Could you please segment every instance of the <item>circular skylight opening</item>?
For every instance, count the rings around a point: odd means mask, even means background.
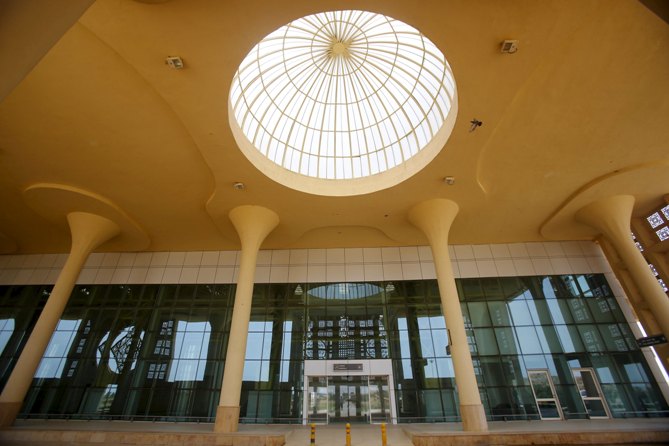
[[[349,10],[320,13],[298,19],[271,33],[253,48],[242,62],[232,82],[229,106],[230,122],[236,141],[253,164],[271,178],[287,186],[308,192],[326,195],[351,195],[371,192],[392,186],[415,174],[434,158],[444,145],[454,125],[457,106],[455,83],[449,65],[437,47],[417,30],[402,22],[376,13]]]

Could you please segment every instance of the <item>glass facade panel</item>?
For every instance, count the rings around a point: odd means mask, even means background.
[[[492,301],[488,303],[489,311],[493,325],[498,326],[511,326],[512,324],[508,310],[505,301]]]
[[[48,414],[53,417],[177,420],[212,420],[218,403],[233,307],[234,285],[77,285],[40,365],[23,408],[24,415]],[[303,383],[304,359],[392,359],[395,405],[399,422],[456,421],[459,415],[453,364],[436,280],[394,282],[261,284],[255,286],[243,376],[241,405],[243,423],[301,423],[305,406],[307,420],[319,421],[337,407],[324,406],[328,389],[317,382]],[[584,417],[598,409],[585,407],[571,371],[576,368],[591,368],[614,418],[663,413],[667,408],[643,356],[603,276],[593,275],[466,279],[456,281],[474,367],[486,412],[490,419],[537,419],[556,408],[536,405],[527,370],[545,369],[555,386],[556,395],[570,418]],[[4,286],[0,288],[0,382],[3,386],[49,293],[50,286]],[[357,407],[357,385],[347,383],[344,408],[380,418],[387,416],[380,396],[366,395],[368,407]]]

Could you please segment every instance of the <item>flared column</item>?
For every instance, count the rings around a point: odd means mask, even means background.
[[[242,380],[249,323],[250,319],[254,280],[257,257],[260,246],[266,237],[279,223],[279,216],[272,211],[263,207],[246,205],[238,207],[232,210],[229,215],[241,241],[241,254],[239,271],[229,338],[220,400],[216,415],[214,430],[218,432],[236,432],[238,425]]]
[[[46,348],[69,299],[73,287],[89,254],[101,244],[117,235],[121,229],[115,223],[103,217],[85,212],[73,212],[67,215],[72,237],[71,251],[65,264],[18,360],[0,396],[0,427],[10,426],[14,421],[21,407]]]
[[[631,237],[630,223],[635,199],[630,195],[619,195],[596,201],[580,209],[575,216],[577,220],[599,231],[611,244],[617,252],[628,271],[632,280],[639,290],[658,323],[662,334],[669,338],[669,299],[650,269],[647,262],[636,246]]]
[[[459,209],[458,205],[450,200],[442,199],[435,199],[423,202],[411,209],[408,216],[411,223],[420,229],[428,238],[433,255],[443,311],[450,338],[451,351],[460,406],[460,411],[464,431],[487,431],[487,424],[485,412],[481,401],[467,338],[459,300],[448,249],[448,238],[450,227]]]

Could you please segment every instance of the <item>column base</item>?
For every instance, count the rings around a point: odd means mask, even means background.
[[[482,404],[470,405],[464,405],[460,404],[460,412],[464,431],[475,432],[483,432],[488,431],[488,427],[484,408],[483,408]]]
[[[214,432],[227,433],[237,432],[239,419],[240,407],[238,406],[218,406],[217,408],[214,428]]]
[[[10,427],[15,420],[22,406],[23,402],[0,402],[0,428]]]

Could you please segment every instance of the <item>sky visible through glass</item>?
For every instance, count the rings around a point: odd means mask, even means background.
[[[230,97],[236,121],[249,141],[265,156],[278,165],[297,173],[322,179],[349,179],[370,176],[398,166],[416,154],[428,144],[444,123],[454,99],[455,87],[451,72],[443,55],[436,46],[418,31],[407,24],[382,15],[361,11],[334,11],[312,15],[293,21],[270,34],[254,47],[241,64],[233,80]]]

